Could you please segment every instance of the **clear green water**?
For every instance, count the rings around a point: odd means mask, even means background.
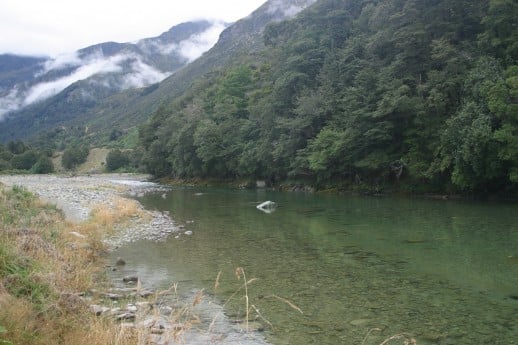
[[[233,272],[238,267],[244,267],[248,279],[259,278],[249,286],[250,303],[255,305],[274,328],[267,327],[266,336],[271,344],[362,344],[370,328],[381,328],[382,332],[373,332],[363,344],[379,344],[390,335],[405,332],[413,335],[420,344],[518,344],[518,205],[506,203],[483,203],[394,198],[351,197],[270,192],[191,188],[173,189],[166,197],[151,194],[139,199],[147,208],[170,212],[173,218],[194,234],[158,243],[143,241],[122,247],[112,255],[124,257],[128,263],[124,273],[137,273],[147,286],[167,287],[176,281],[182,289],[203,288],[212,295],[217,274],[221,272],[220,285],[213,297],[223,302],[240,286]],[[279,206],[275,212],[267,214],[256,209],[256,204],[266,200],[276,201]],[[237,297],[227,307],[229,316],[240,315],[244,307],[244,300]],[[287,299],[300,308],[304,314],[298,312],[272,295]]]

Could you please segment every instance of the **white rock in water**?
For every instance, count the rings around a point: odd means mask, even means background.
[[[193,232],[189,230],[187,231],[185,231],[184,234],[189,236],[193,234]]]
[[[276,210],[277,205],[275,202],[271,201],[266,201],[256,206],[256,208],[266,213],[271,213]]]

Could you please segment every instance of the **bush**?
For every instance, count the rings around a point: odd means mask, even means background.
[[[30,170],[37,162],[39,158],[39,154],[36,151],[30,150],[18,155],[16,155],[12,158],[11,163],[13,169],[26,170]]]
[[[46,174],[54,172],[54,165],[51,159],[47,156],[42,156],[32,168],[32,172],[38,174]]]
[[[84,146],[82,147],[73,147],[68,149],[64,151],[62,158],[62,166],[66,169],[73,169],[82,163],[86,162],[89,152],[89,148]]]
[[[118,149],[114,149],[108,153],[106,160],[106,169],[109,171],[114,171],[121,168],[126,167],[128,167],[130,163],[130,159],[129,154]]]
[[[10,170],[11,169],[11,165],[10,162],[0,158],[0,171]]]

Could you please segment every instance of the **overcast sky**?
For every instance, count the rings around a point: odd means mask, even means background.
[[[157,36],[177,24],[191,20],[207,18],[231,22],[245,17],[267,1],[264,0],[78,0],[0,0],[0,53],[12,53],[30,55],[46,55],[55,56],[61,53],[71,52],[94,44],[108,41],[123,42],[132,42],[142,38]]]

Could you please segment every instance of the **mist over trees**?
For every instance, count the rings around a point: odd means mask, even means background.
[[[190,177],[257,178],[279,181],[289,179],[302,180],[320,187],[349,187],[357,185],[373,189],[389,186],[415,192],[435,191],[489,193],[518,191],[518,30],[516,23],[518,4],[511,0],[471,1],[369,0],[323,0],[302,13],[296,19],[270,24],[263,33],[265,47],[261,54],[252,56],[242,53],[231,65],[208,74],[194,83],[189,91],[169,105],[161,108],[140,130],[140,141],[146,151],[144,159],[149,171],[157,176]]]

